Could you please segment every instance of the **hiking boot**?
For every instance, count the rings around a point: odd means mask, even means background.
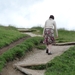
[[[48,49],[46,49],[46,53],[48,53]]]
[[[49,54],[48,52],[48,55],[52,55],[51,51]]]

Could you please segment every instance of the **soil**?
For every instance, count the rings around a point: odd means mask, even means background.
[[[24,75],[22,73],[13,67],[13,64],[15,63],[10,62],[10,64],[9,62],[3,70],[2,69],[1,75]]]

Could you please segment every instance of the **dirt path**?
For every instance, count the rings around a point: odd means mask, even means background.
[[[40,36],[42,35],[37,35],[29,32],[27,33],[28,32],[24,33],[27,34],[31,36],[32,37],[36,36]]]
[[[14,42],[7,46],[0,49],[0,55],[11,48],[12,48],[17,45],[21,43],[26,39],[29,37],[24,37]]]
[[[21,67],[22,66],[24,66],[36,64],[45,64],[51,60],[55,57],[62,54],[62,53],[70,48],[70,44],[69,46],[52,46],[51,52],[52,50],[52,55],[50,55],[46,54],[45,50],[43,50],[33,49],[31,52],[27,53],[25,57],[22,58],[24,59],[22,59],[19,61],[20,60],[8,63],[7,67],[3,69],[2,74],[0,75],[22,75],[22,73],[20,73],[20,72],[15,70],[14,67],[15,67],[20,70],[20,71],[28,74],[29,75],[44,75],[45,71],[46,70],[33,70]],[[31,34],[32,33],[26,33],[32,36],[35,36]]]
[[[35,49],[28,55],[26,56],[28,57],[26,57],[21,61],[15,64],[18,69],[22,71],[23,68],[23,72],[26,73],[26,72],[30,74],[35,75],[44,75],[45,70],[42,70],[44,71],[39,72],[39,74],[38,73],[38,70],[34,71],[36,70],[32,70],[21,67],[22,66],[32,65],[37,64],[45,64],[51,60],[55,57],[62,54],[63,52],[70,48],[70,46],[60,46],[62,47],[58,46],[52,46],[51,52],[52,50],[52,55],[50,55],[46,54],[45,50],[39,50]],[[41,74],[41,72],[43,73],[44,74]],[[36,71],[36,74],[35,73]]]

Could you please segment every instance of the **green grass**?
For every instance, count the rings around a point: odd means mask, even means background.
[[[38,69],[43,70],[41,69],[46,69],[45,75],[74,75],[75,73],[75,46],[73,47],[70,48],[70,49],[66,51],[60,56],[55,57],[53,60],[44,65],[34,66],[29,67],[33,69]],[[23,54],[24,56],[26,52],[32,50],[33,46],[34,47],[41,49],[44,49],[45,47],[44,45],[40,45],[40,41],[44,38],[40,37],[34,37],[27,39],[27,40],[11,49],[10,49],[6,52],[1,55],[0,56],[0,73],[1,71],[4,67],[6,64],[7,63],[10,61],[13,61],[16,57],[19,58],[23,56]],[[18,36],[21,36],[21,34],[14,28],[12,30],[12,27],[8,28],[5,28],[1,26],[0,29],[0,43],[2,40],[2,43],[0,44],[4,44],[4,43],[6,44],[1,46],[4,46],[9,44],[8,41],[10,42],[9,39],[11,39],[11,43],[12,42],[20,37]],[[74,43],[75,39],[75,31],[70,31],[63,29],[58,29],[59,36],[58,39],[55,40],[60,43],[65,42],[71,42],[73,41]],[[38,34],[42,34],[42,32],[43,28],[35,27],[32,29],[36,28],[35,29],[39,30],[39,32],[34,32]],[[5,41],[3,43],[2,39],[3,40]],[[26,35],[22,35],[22,36],[23,37],[24,36]],[[8,32],[7,34],[5,33]],[[14,34],[15,33],[17,34]],[[16,39],[13,39],[14,38]]]
[[[60,28],[62,29],[58,29],[58,38],[56,38],[56,42],[60,43],[67,42],[75,42],[75,31],[73,30],[70,31],[65,29]],[[37,30],[33,32],[33,33],[42,35],[43,33],[43,28],[38,26],[39,27],[33,27],[30,29],[34,29]]]
[[[0,56],[0,70],[1,72],[3,68],[6,64],[7,63],[10,61],[12,61],[16,58],[19,58],[23,56],[23,54],[24,56],[26,52],[32,50],[33,47],[36,47],[34,46],[40,44],[40,42],[42,38],[40,37],[31,37],[33,38],[29,38],[22,43],[12,48],[5,52],[1,55]]]
[[[59,43],[66,42],[75,42],[75,31],[70,31],[63,29],[59,29],[58,32],[59,35],[57,40]]]
[[[27,68],[35,70],[42,70],[46,69],[46,66],[48,65],[44,64],[39,64],[41,65],[29,66],[24,67]]]
[[[23,37],[28,36],[25,34],[21,34],[15,27],[9,26],[8,27],[0,26],[0,48],[1,48],[8,45],[13,42]]]
[[[55,57],[54,59],[47,64],[47,69],[45,75],[74,75],[75,73],[75,46],[73,47],[72,47],[67,51],[65,52],[60,56]]]
[[[38,26],[37,27],[33,27],[32,26],[31,31],[32,29],[34,34],[38,34],[42,35],[43,29],[42,27]]]
[[[34,47],[41,50],[45,50],[46,48],[47,47],[43,44],[40,44],[36,46]]]
[[[72,47],[68,50],[66,51],[60,56],[55,57],[55,58],[46,64],[43,64],[35,66],[27,67],[28,68],[36,70],[41,70],[45,69],[46,70],[45,75],[74,75],[75,73],[75,46],[73,47]]]

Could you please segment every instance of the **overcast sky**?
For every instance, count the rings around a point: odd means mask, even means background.
[[[43,27],[45,22],[49,17],[50,15],[54,15],[55,17],[56,22],[57,24],[57,28],[63,28],[71,30],[75,30],[75,1],[73,0],[0,0],[0,24],[7,26],[10,24],[16,27],[26,28],[30,28],[34,26],[41,26]]]

